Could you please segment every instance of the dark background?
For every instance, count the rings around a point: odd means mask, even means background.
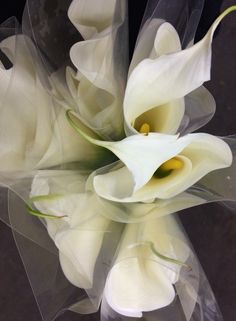
[[[217,204],[210,204],[181,212],[181,218],[196,251],[202,265],[213,289],[223,314],[225,321],[236,321],[236,220],[236,216],[227,209]],[[215,38],[213,45],[213,57],[212,80],[206,85],[216,99],[217,109],[215,117],[203,130],[213,134],[222,135],[227,135],[235,133],[236,109],[236,19],[236,12],[227,17],[222,24]],[[4,224],[0,222],[0,273],[1,277],[0,288],[0,321],[42,321],[37,307],[20,258],[10,231]],[[223,9],[236,3],[230,0],[207,0],[197,35],[198,40],[204,35],[211,23]],[[146,1],[141,1],[130,0],[130,39],[131,47],[134,46],[135,40],[143,13]],[[25,1],[19,1],[8,0],[1,6],[0,17],[2,22],[9,17],[15,15],[20,21]],[[99,315],[81,316],[67,312],[56,320],[61,321],[86,321],[99,320]]]

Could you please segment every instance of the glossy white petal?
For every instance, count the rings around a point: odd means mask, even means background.
[[[154,59],[167,54],[175,53],[181,50],[181,44],[179,36],[177,32],[173,26],[170,23],[166,22],[161,25],[157,31],[154,43],[154,49],[152,54],[150,58]]]
[[[141,311],[152,311],[169,305],[173,300],[175,296],[175,292],[172,285],[166,277],[159,265],[151,260],[143,263],[137,258],[129,258],[114,266],[108,278],[105,290],[106,299],[111,307],[120,314],[133,317],[141,317],[142,315]]]
[[[118,142],[107,142],[92,140],[95,144],[105,147],[114,153],[126,166],[132,175],[133,183],[133,190],[136,191],[143,186],[149,181],[156,170],[161,164],[178,154],[187,146],[191,138],[187,136],[179,138],[177,135],[168,135],[153,133],[151,133],[147,136],[139,134],[128,137]],[[97,179],[95,176],[94,183],[96,187]],[[131,177],[127,177],[128,180]]]
[[[136,153],[136,157],[132,158],[137,160],[135,166],[128,167],[129,162],[126,162],[126,166],[102,175],[98,175],[94,177],[94,187],[97,194],[106,199],[116,201],[129,202],[148,201],[157,198],[164,199],[174,197],[187,189],[211,171],[222,168],[229,167],[232,162],[232,153],[229,147],[223,140],[208,134],[200,134],[190,134],[180,138],[168,145],[168,141],[155,155],[154,149],[155,144],[153,142],[153,147],[149,146],[150,150],[146,150],[147,145],[143,144],[144,147],[139,147],[145,156],[141,157],[147,161],[142,164],[139,160],[140,155]],[[143,175],[150,173],[151,166],[158,165],[152,169],[153,174],[162,163],[158,163],[161,157],[168,154],[168,149],[175,152],[172,156],[168,158],[175,157],[179,159],[183,165],[181,169],[173,170],[167,177],[160,178],[153,176],[139,189],[135,189],[133,181],[137,180],[137,176],[141,174]],[[144,137],[148,139],[149,135]]]
[[[154,60],[161,56],[175,52],[181,51],[181,43],[177,32],[171,24],[167,23],[163,23],[163,21],[158,19],[153,19],[152,21],[142,32],[136,48],[135,49],[134,56],[131,63],[130,72],[142,59],[149,58]],[[168,134],[175,134],[179,127],[184,114],[185,106],[183,98],[171,100],[170,101],[162,105],[155,106],[151,109],[144,112],[138,117],[131,122],[125,117],[125,129],[127,135],[131,135],[140,129],[143,123],[148,123],[150,127],[150,131]],[[152,51],[149,47],[152,40]],[[154,32],[156,33],[154,37]]]
[[[183,97],[200,86],[206,81],[210,79],[211,55],[211,43],[214,31],[224,16],[234,9],[232,7],[225,11],[213,24],[204,38],[200,41],[191,47],[173,54],[163,55],[154,60],[150,59],[143,60],[133,71],[129,78],[126,89],[124,104],[124,112],[127,123],[132,124],[137,117],[143,113],[157,106],[160,106],[169,102]]]
[[[161,19],[152,19],[150,23],[149,20],[143,27],[139,34],[129,68],[129,75],[130,75],[134,68],[144,59],[150,56],[152,52],[154,47],[154,43],[156,35],[158,28],[165,22]]]
[[[60,262],[65,275],[70,282],[76,286],[88,289],[93,286],[93,277],[96,261],[100,251],[105,233],[109,224],[110,220],[102,216],[99,210],[99,205],[96,200],[96,196],[89,193],[82,193],[85,183],[84,176],[72,171],[66,172],[55,171],[58,173],[51,172],[46,173],[39,173],[33,180],[31,192],[31,197],[35,196],[55,194],[62,194],[57,197],[53,197],[48,199],[42,199],[34,202],[35,206],[42,212],[56,216],[61,215],[67,215],[67,217],[62,219],[46,219],[47,226],[49,234],[54,241],[60,252]]]
[[[138,131],[145,122],[150,126],[150,132],[156,132],[166,134],[176,134],[184,115],[185,110],[185,106],[184,99],[180,98],[172,101],[168,103],[151,109],[145,112],[135,119],[134,124],[135,129]]]
[[[67,278],[76,286],[87,289],[93,287],[93,278],[95,266],[102,244],[105,233],[109,223],[109,220],[101,216],[96,216],[85,223],[58,233],[55,238],[55,242],[61,254],[60,260],[62,264],[62,268]],[[94,203],[94,207],[90,206],[90,210],[96,212],[96,206]],[[79,210],[76,214],[79,215]]]
[[[128,224],[124,232],[124,236],[119,251],[117,259],[108,276],[105,288],[105,296],[108,303],[115,311],[121,314],[134,317],[142,317],[142,312],[155,310],[169,305],[173,300],[175,296],[175,291],[173,285],[178,279],[181,266],[166,261],[161,259],[154,254],[148,245],[148,241],[152,243],[157,251],[169,257],[176,258],[185,262],[188,256],[188,249],[184,246],[176,247],[172,239],[177,234],[181,239],[181,233],[175,221],[171,216],[165,219],[158,219],[149,221],[143,224]]]

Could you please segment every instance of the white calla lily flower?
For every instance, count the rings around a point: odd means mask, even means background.
[[[131,73],[127,83],[127,88],[132,85],[132,72],[134,68],[146,58],[153,60],[157,60],[160,56],[180,51],[181,49],[181,43],[177,32],[171,24],[161,21],[163,20],[154,19],[149,27],[145,29],[134,52],[134,54],[129,71]],[[143,123],[148,123],[152,132],[156,132],[170,134],[175,134],[179,127],[184,114],[185,108],[184,98],[178,98],[180,99],[175,99],[152,109],[136,118],[132,123],[126,120],[126,131],[128,135],[134,133],[140,129]],[[156,32],[155,38],[153,41],[154,45],[151,51],[149,48],[149,52],[146,52],[147,43],[147,33],[150,33],[153,39],[152,33]],[[125,97],[130,94],[126,93]]]
[[[75,135],[73,130],[66,120],[64,107],[60,106],[44,85],[43,77],[39,73],[37,69],[40,63],[34,46],[30,39],[24,36],[20,35],[7,38],[1,42],[0,46],[3,52],[6,54],[13,64],[11,68],[6,70],[2,65],[0,71],[1,84],[0,91],[2,100],[0,126],[1,141],[0,148],[0,165],[2,171],[17,171],[28,170],[38,168],[46,168],[64,163],[81,161],[92,162],[101,156],[101,151],[90,144],[80,137]],[[14,49],[17,43],[17,50]]]
[[[140,224],[127,224],[119,250],[117,258],[107,278],[104,294],[107,302],[113,309],[120,314],[133,317],[141,317],[143,312],[159,309],[168,305],[175,299],[175,291],[173,285],[178,281],[181,268],[188,268],[184,263],[187,259],[189,255],[189,250],[185,243],[177,242],[176,239],[181,240],[183,236],[174,217],[170,216],[153,220]],[[166,259],[161,258],[161,255],[165,255]]]
[[[200,87],[184,97],[169,101],[168,103],[154,107],[151,109],[138,116],[133,123],[134,128],[129,122],[125,121],[125,127],[127,135],[136,134],[144,123],[148,123],[151,131],[168,134],[175,134],[179,129],[181,132],[190,132],[195,130],[202,126],[210,120],[214,114],[215,110],[215,102],[213,97],[205,87]],[[172,25],[161,20],[157,19],[153,19],[149,26],[145,27],[141,35],[136,48],[135,49],[133,58],[129,70],[130,75],[134,68],[143,60],[147,58],[154,60],[157,60],[160,56],[182,51],[178,34]],[[155,43],[151,49],[150,47],[150,43]],[[128,83],[133,80],[128,79]]]
[[[101,215],[98,202],[96,200],[96,195],[89,193],[84,193],[84,186],[85,182],[84,177],[77,172],[57,172],[53,171],[53,175],[50,179],[50,172],[46,177],[44,171],[35,176],[31,188],[31,197],[36,208],[43,213],[55,216],[65,216],[58,219],[46,218],[47,231],[55,243],[59,251],[59,256],[62,269],[66,277],[74,285],[86,289],[92,289],[95,265],[102,245],[103,239],[108,227],[110,220]],[[49,195],[53,192],[60,192],[64,191],[64,194]],[[73,181],[72,187],[73,193],[70,189],[65,193],[68,187]]]
[[[127,84],[124,100],[124,113],[128,135],[134,126],[138,131],[141,123],[150,123],[150,131],[168,130],[166,133],[173,133],[177,130],[184,112],[184,105],[183,98],[191,92],[198,88],[206,81],[210,80],[211,56],[211,44],[214,32],[219,23],[227,14],[236,9],[233,6],[221,14],[211,27],[206,35],[202,40],[190,47],[184,50],[179,50],[181,49],[178,35],[174,28],[168,23],[164,23],[158,28],[153,49],[148,58],[140,61],[130,74]],[[176,118],[176,123],[172,125],[174,128],[162,128],[162,123],[165,118],[165,109],[168,116],[169,109]]]
[[[94,176],[94,188],[97,194],[102,197],[114,201],[131,202],[146,201],[156,198],[165,199],[173,197],[184,191],[210,172],[222,168],[229,167],[232,162],[232,153],[228,145],[221,139],[208,134],[199,133],[195,134],[191,134],[178,138],[172,135],[151,134],[140,139],[140,135],[128,137],[127,145],[124,143],[121,155],[120,145],[117,153],[115,147],[113,150],[116,154],[126,165],[116,170],[100,175]],[[129,140],[134,141],[136,140],[136,144],[129,144]]]

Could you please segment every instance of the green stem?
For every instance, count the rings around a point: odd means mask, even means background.
[[[95,145],[100,146],[106,148],[106,143],[105,145],[101,139],[100,141],[100,137],[97,137],[98,139],[93,138],[85,133],[77,124],[74,120],[72,114],[73,116],[73,110],[69,109],[65,113],[67,120],[72,128],[77,132],[85,139],[91,143]],[[82,127],[86,128],[86,127],[78,118],[77,121],[79,121],[81,126]],[[87,130],[91,130],[89,129],[87,128]],[[75,115],[74,117],[76,117]]]
[[[183,266],[189,269],[189,270],[193,270],[192,269],[190,266],[183,262],[179,260],[168,257],[164,255],[157,251],[153,242],[147,242],[145,243],[149,244],[152,251],[155,255],[159,257],[159,258],[172,263]]]
[[[29,214],[31,214],[31,215],[43,218],[58,219],[68,217],[67,215],[63,215],[59,216],[43,213],[37,210],[33,209],[32,205],[33,205],[34,202],[38,202],[48,200],[54,200],[61,197],[61,195],[59,194],[50,194],[46,195],[40,195],[34,196],[29,199],[29,203],[26,203],[26,208]]]
[[[50,215],[50,214],[43,213],[37,210],[35,210],[29,205],[31,204],[26,203],[26,208],[29,214],[31,214],[31,215],[43,218],[55,219],[59,219],[67,217],[67,215],[58,216],[54,215]]]
[[[145,242],[141,242],[131,246],[129,247],[144,245],[149,245],[151,250],[156,256],[165,261],[166,261],[179,265],[186,267],[190,271],[192,270],[191,266],[179,260],[168,257],[164,255],[157,251],[155,247],[153,242],[147,241]]]

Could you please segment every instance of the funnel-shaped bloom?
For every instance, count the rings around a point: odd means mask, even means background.
[[[149,221],[144,224],[128,224],[125,230],[123,238],[120,245],[117,258],[107,278],[105,289],[105,294],[106,300],[113,310],[121,314],[134,317],[141,317],[143,312],[155,310],[169,305],[175,299],[175,291],[173,285],[178,281],[180,270],[183,264],[187,259],[189,254],[189,250],[185,243],[176,242],[174,235],[178,235],[180,238],[181,232],[175,218],[169,216],[167,217]],[[166,256],[164,260],[163,254]]]
[[[133,69],[128,80],[124,100],[124,114],[126,123],[128,130],[132,130],[133,125],[138,131],[143,123],[150,123],[150,132],[159,131],[169,133],[173,133],[177,130],[184,112],[184,97],[199,87],[206,81],[210,80],[211,56],[211,44],[214,32],[219,23],[227,14],[236,8],[231,7],[219,16],[202,40],[185,50],[181,50],[180,43],[177,32],[169,23],[164,23],[158,28],[155,39],[153,49],[149,56],[139,62]],[[204,92],[203,97],[208,94]]]

